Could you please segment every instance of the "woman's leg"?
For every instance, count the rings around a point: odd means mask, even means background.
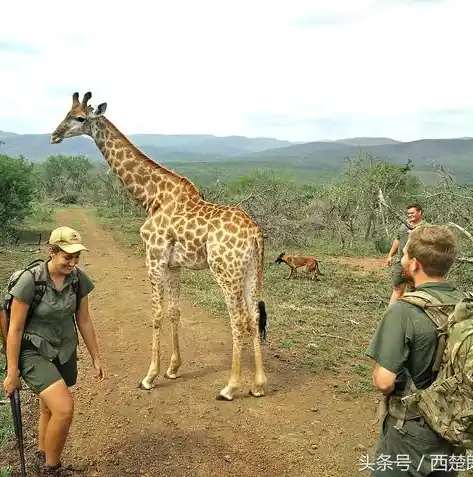
[[[46,430],[51,417],[51,412],[41,397],[40,400],[40,411],[38,427],[38,450],[44,452],[44,442]]]
[[[64,380],[60,379],[48,387],[39,394],[40,399],[44,402],[42,404],[49,410],[50,416],[43,430],[43,442],[42,446],[46,456],[46,466],[55,467],[60,463],[60,459],[69,431],[73,416],[74,406],[73,399]]]

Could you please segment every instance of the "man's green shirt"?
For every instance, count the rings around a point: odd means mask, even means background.
[[[424,388],[430,385],[433,379],[432,368],[435,358],[438,341],[435,325],[423,310],[409,303],[398,301],[388,307],[375,332],[365,354],[373,359],[381,366],[397,374],[394,393],[402,393],[407,377],[405,371],[407,369],[418,389]],[[446,302],[459,301],[464,296],[453,283],[444,281],[439,283],[435,282],[426,283],[416,288],[431,294],[441,301]]]

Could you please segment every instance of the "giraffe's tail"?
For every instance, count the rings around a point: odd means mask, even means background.
[[[260,338],[263,343],[266,339],[267,329],[267,315],[265,305],[263,298],[263,278],[264,256],[264,239],[261,233],[255,237],[255,241],[257,260],[257,281],[258,299],[258,303],[259,317],[258,322]]]

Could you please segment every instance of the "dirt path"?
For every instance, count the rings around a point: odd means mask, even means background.
[[[150,290],[143,262],[121,247],[100,227],[79,210],[71,209],[58,213],[57,224],[67,224],[80,230],[91,251],[85,254],[80,266],[90,274],[97,286],[91,298],[92,316],[100,341],[109,379],[100,384],[94,383],[89,358],[81,341],[78,384],[75,388],[76,414],[63,460],[77,464],[87,464],[86,476],[130,476],[209,477],[255,475],[340,477],[367,474],[359,471],[359,460],[375,441],[377,429],[371,426],[374,404],[372,397],[347,400],[334,392],[337,381],[295,371],[290,365],[277,359],[269,346],[264,347],[264,363],[269,382],[269,394],[258,400],[247,395],[253,372],[253,362],[249,345],[244,348],[244,385],[234,402],[215,401],[215,396],[227,380],[230,368],[231,336],[227,317],[211,318],[202,310],[183,304],[181,327],[182,377],[174,382],[162,377],[170,355],[170,332],[168,320],[164,323],[162,353],[162,371],[154,389],[149,392],[138,389],[137,385],[148,369],[151,346]]]
[[[329,260],[333,263],[344,266],[348,266],[353,273],[363,275],[372,274],[383,277],[387,277],[389,272],[387,271],[389,270],[386,266],[386,262],[385,258],[366,258],[344,257],[336,257]]]

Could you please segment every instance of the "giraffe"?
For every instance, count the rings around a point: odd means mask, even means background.
[[[253,397],[264,396],[267,381],[262,363],[261,344],[265,341],[267,313],[262,296],[262,281],[264,254],[264,240],[262,230],[245,212],[236,207],[211,203],[204,200],[196,186],[188,179],[151,160],[120,132],[104,115],[108,103],[100,103],[95,110],[87,103],[93,95],[88,91],[79,102],[79,93],[72,94],[72,107],[51,135],[51,144],[57,144],[66,138],[83,135],[91,137],[114,173],[123,185],[146,211],[146,217],[140,229],[140,235],[145,247],[145,261],[152,291],[152,317],[153,325],[151,359],[148,371],[139,384],[140,389],[151,390],[155,379],[160,374],[160,344],[165,290],[168,292],[168,315],[171,321],[172,351],[169,366],[164,374],[165,378],[176,380],[181,362],[179,333],[180,319],[180,284],[182,267],[197,270],[209,269],[222,291],[230,318],[233,345],[231,372],[227,384],[216,396],[217,400],[232,401],[241,381],[241,356],[244,338],[247,333],[252,337],[254,351],[255,375],[249,393]]]

